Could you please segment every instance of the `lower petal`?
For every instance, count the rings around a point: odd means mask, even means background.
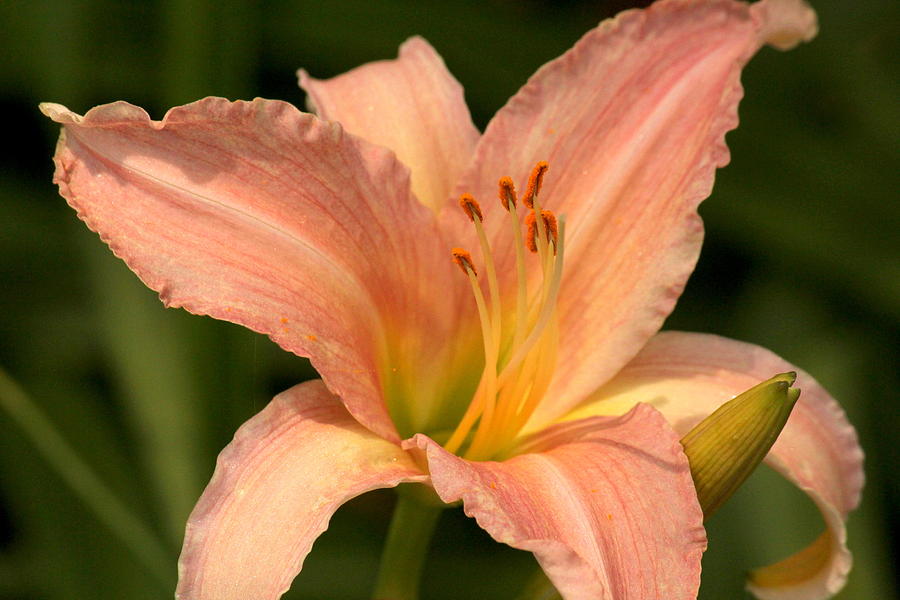
[[[756,346],[712,335],[665,331],[657,335],[618,375],[567,418],[578,419],[589,415],[622,413],[637,402],[649,402],[662,412],[679,433],[684,434],[723,402],[776,373],[792,370],[799,372],[796,386],[803,391],[784,430],[765,461],[811,497],[822,513],[827,529],[818,540],[802,551],[778,563],[752,572],[748,586],[760,599],[809,599],[829,597],[843,587],[852,559],[846,545],[845,518],[859,503],[864,477],[862,467],[863,456],[855,431],[834,399],[811,377],[767,350]]]
[[[425,479],[408,454],[395,444],[382,439],[358,424],[319,380],[298,385],[275,397],[264,410],[244,424],[220,455],[213,477],[189,518],[179,566],[179,582],[175,597],[184,600],[274,600],[283,595],[298,572],[315,539],[326,529],[331,515],[346,501],[367,491]]]
[[[554,584],[566,599],[695,599],[700,579],[700,559],[706,543],[700,510],[684,455],[676,435],[658,412],[643,404],[619,418],[596,418],[554,426],[529,439],[526,452],[503,462],[471,462],[452,455],[422,434],[405,443],[425,452],[434,488],[444,502],[463,501],[465,511],[498,541],[532,552]]]

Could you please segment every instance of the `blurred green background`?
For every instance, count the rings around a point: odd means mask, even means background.
[[[184,521],[234,430],[279,391],[314,375],[306,362],[241,328],[167,309],[78,221],[51,184],[51,160],[57,129],[37,112],[38,101],[62,102],[78,112],[120,98],[145,106],[156,119],[169,107],[209,95],[280,98],[304,106],[293,72],[302,66],[318,77],[332,76],[367,61],[395,57],[398,44],[414,33],[428,38],[463,85],[476,122],[481,128],[536,68],[564,51],[597,22],[634,3],[594,1],[485,0],[438,2],[353,0],[348,2],[167,0],[158,1],[0,0],[0,107],[7,123],[0,161],[0,365],[26,390],[30,402],[14,394],[5,375],[0,383],[0,600],[171,599]],[[741,127],[728,136],[733,163],[719,174],[714,194],[702,207],[708,236],[699,266],[667,327],[712,332],[762,344],[814,374],[841,401],[858,430],[867,455],[864,505],[850,518],[850,545],[857,562],[842,599],[896,599],[900,555],[900,413],[896,410],[900,311],[900,208],[897,203],[900,126],[900,4],[893,0],[820,0],[821,36],[787,55],[764,49],[745,72]],[[701,599],[744,598],[742,572],[780,557],[813,539],[821,524],[809,500],[763,469],[710,524]],[[392,502],[392,492],[375,492],[344,506],[316,545],[287,599],[344,599],[368,598]],[[530,555],[496,545],[458,510],[444,513],[426,571],[424,598],[512,598],[534,567]]]

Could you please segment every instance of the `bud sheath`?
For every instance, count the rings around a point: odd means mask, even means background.
[[[684,436],[681,443],[688,458],[698,497],[705,518],[709,518],[740,486],[762,461],[782,430],[800,394],[800,389],[790,387],[796,379],[796,373],[790,372],[778,375],[751,388],[721,406]]]

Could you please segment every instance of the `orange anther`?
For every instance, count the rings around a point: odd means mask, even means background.
[[[557,219],[551,211],[547,210],[541,210],[541,218],[543,222],[545,237],[548,243],[552,243],[555,255],[558,239],[558,224]],[[536,212],[533,210],[526,216],[525,223],[527,229],[525,239],[526,247],[533,253],[537,253],[537,242],[539,231],[537,224]]]
[[[554,247],[554,254],[558,243],[558,223],[554,213],[548,210],[541,210],[541,216],[544,222],[547,237],[547,241],[552,243]]]
[[[474,222],[476,215],[479,221],[483,221],[483,216],[479,205],[472,195],[467,193],[462,195],[459,200],[459,204],[470,220]]]
[[[499,180],[499,198],[505,210],[510,211],[510,203],[514,208],[517,204],[517,198],[513,180],[509,177],[504,177]]]
[[[536,242],[538,235],[536,224],[536,218],[535,211],[533,210],[527,214],[525,221],[526,231],[525,242],[526,246],[530,252],[535,253],[537,252],[537,244]]]
[[[541,161],[535,166],[530,175],[526,191],[523,197],[523,201],[528,208],[533,208],[534,199],[540,192],[543,178],[549,167],[547,161]]]
[[[453,261],[468,275],[470,270],[473,275],[477,275],[470,253],[463,249],[459,248],[454,248],[450,251],[453,257]]]

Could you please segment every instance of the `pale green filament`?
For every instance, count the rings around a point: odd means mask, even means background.
[[[459,424],[444,446],[453,453],[463,449],[463,456],[475,460],[490,458],[512,443],[545,396],[551,383],[557,358],[558,340],[556,304],[561,283],[564,254],[565,220],[560,218],[558,239],[548,239],[548,228],[540,212],[540,205],[535,202],[537,235],[537,256],[542,272],[541,286],[534,291],[529,304],[525,247],[515,204],[508,208],[515,241],[517,283],[514,328],[503,327],[502,320],[504,313],[501,303],[494,259],[480,219],[476,215],[473,219],[482,250],[490,295],[490,305],[482,292],[474,271],[465,265],[479,313],[484,342],[485,365],[477,390]],[[500,347],[505,347],[502,365],[500,359]],[[512,339],[503,344],[504,331]]]
[[[548,277],[546,266],[543,285],[538,294],[540,310],[535,321],[522,345],[514,349],[510,359],[499,374],[496,384],[500,399],[497,417],[484,415],[465,457],[475,459],[487,458],[511,441],[525,423],[546,393],[555,364],[557,338],[549,324],[555,323],[556,301],[561,281],[564,252],[564,219],[560,219],[559,240],[554,254],[546,238],[542,238],[545,255],[553,261],[545,264],[552,269]],[[525,360],[532,352],[536,357],[531,361]],[[525,392],[520,391],[523,383],[527,386]],[[507,389],[510,385],[513,393],[508,395]]]
[[[498,385],[503,386],[513,371],[524,358],[528,351],[539,341],[541,333],[550,321],[555,312],[557,295],[561,284],[564,255],[564,240],[565,218],[560,216],[559,225],[559,234],[556,254],[549,282],[545,281],[544,286],[541,292],[545,294],[541,301],[541,309],[537,321],[523,344],[518,348],[502,371],[499,377]]]
[[[490,317],[491,321],[491,333],[492,355],[498,356],[502,337],[501,316],[501,307],[499,288],[496,272],[495,264],[485,232],[480,218],[477,214],[473,214],[473,221],[480,243],[485,262],[485,269],[488,277],[491,305]],[[474,273],[470,273],[470,278],[477,287],[477,282],[474,277]]]
[[[475,274],[471,268],[465,267],[475,298],[483,334],[485,358],[485,365],[480,382],[471,403],[459,425],[445,446],[450,452],[455,452],[466,438],[477,417],[488,418],[493,414],[494,402],[497,386],[496,380],[497,376],[496,366],[498,358],[495,349],[486,303]],[[494,368],[488,367],[494,364]]]
[[[517,276],[516,321],[515,333],[512,348],[517,347],[524,337],[527,325],[527,274],[525,262],[525,249],[516,204],[511,202],[508,213],[515,243]]]

